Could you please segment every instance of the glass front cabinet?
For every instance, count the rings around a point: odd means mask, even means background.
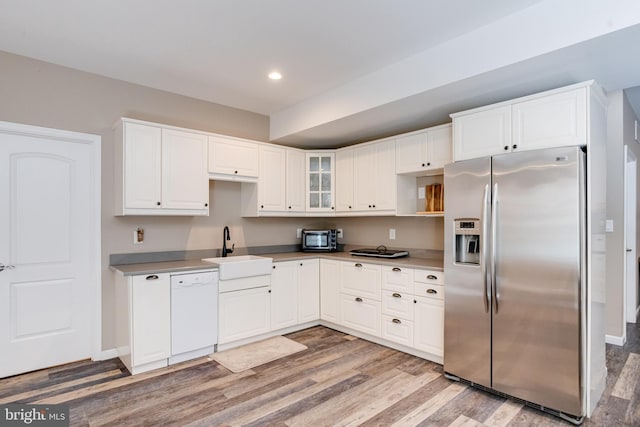
[[[335,154],[332,152],[308,152],[306,156],[306,212],[323,213],[335,213],[335,181],[334,176]]]

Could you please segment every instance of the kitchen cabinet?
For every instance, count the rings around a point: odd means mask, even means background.
[[[320,319],[337,324],[340,322],[340,270],[342,262],[334,260],[322,259],[320,261]]]
[[[291,148],[286,148],[286,204],[288,213],[305,213],[305,151]]]
[[[589,87],[591,82],[574,85],[463,112],[452,114],[453,122],[453,140],[455,161],[493,155],[507,152],[566,146],[587,145],[588,109],[587,103]]]
[[[444,338],[444,301],[429,297],[415,296],[414,320],[415,329],[414,336],[414,348],[443,358]]]
[[[121,119],[117,125],[115,133],[115,201],[116,215],[208,215],[209,211],[208,205],[209,201],[207,161],[207,135],[128,119]]]
[[[336,212],[342,214],[354,212],[353,206],[354,200],[354,188],[353,165],[354,149],[350,147],[337,150],[336,153]]]
[[[381,289],[381,268],[379,265],[356,262],[342,262],[340,272],[340,281],[341,285],[340,292],[356,296],[372,298],[379,301]]]
[[[298,323],[298,263],[294,262],[279,262],[273,264],[271,279],[271,293],[270,297],[271,301],[271,330],[275,330],[295,325]]]
[[[260,175],[258,181],[258,209],[259,215],[268,215],[271,213],[278,213],[282,214],[286,209],[286,152],[285,148],[273,145],[273,146],[264,145],[260,147]]]
[[[307,259],[300,261],[295,261],[298,265],[298,305],[298,323],[303,323],[313,321],[320,319],[320,264],[318,259]]]
[[[254,336],[269,332],[270,328],[270,315],[271,311],[269,287],[266,286],[236,291],[220,293],[219,298],[219,345]]]
[[[395,160],[395,144],[393,139],[376,143],[368,144],[353,148],[353,180],[354,190],[353,205],[355,211],[378,215],[394,215],[396,208],[396,183]]]
[[[382,266],[382,315],[381,334],[382,338],[410,347],[413,347],[414,329],[414,298],[413,294],[414,282],[414,272],[411,268]]]
[[[396,147],[396,174],[402,174],[423,175],[435,173],[442,173],[443,166],[452,161],[452,128],[451,124],[447,124],[404,136],[397,137],[395,141]]]
[[[208,141],[208,170],[210,179],[221,180],[245,182],[257,182],[259,174],[259,144],[254,142],[235,138],[219,136],[209,136]]]
[[[331,215],[335,214],[335,175],[334,170],[335,156],[333,151],[329,152],[306,152],[306,211],[309,213]]]
[[[378,337],[381,335],[381,305],[380,301],[365,297],[361,297],[343,293],[340,297],[340,302],[341,324],[356,330]]]
[[[171,355],[171,335],[170,278],[169,274],[153,274],[137,276],[124,276],[116,273],[116,304],[122,308],[116,327],[116,339],[118,354],[130,373],[135,374],[166,366]]]

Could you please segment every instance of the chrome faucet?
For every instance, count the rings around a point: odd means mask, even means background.
[[[226,245],[226,241],[230,240],[230,236],[229,227],[225,226],[223,230],[223,238],[222,253],[222,257],[227,257],[227,255],[233,253],[236,244],[232,244],[232,248],[228,249]]]

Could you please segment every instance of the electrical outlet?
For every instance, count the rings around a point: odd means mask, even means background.
[[[610,219],[607,219],[605,223],[605,232],[612,233],[614,230],[614,221]]]
[[[136,244],[142,244],[144,241],[144,228],[140,227],[133,231],[133,243]]]
[[[390,228],[389,231],[389,239],[391,240],[395,240],[396,238],[396,230],[392,228]]]
[[[418,199],[425,199],[425,188],[424,186],[420,186],[418,189]]]
[[[301,228],[297,228],[296,232],[296,236],[297,238],[301,238],[302,229]]]
[[[343,233],[343,229],[337,229],[337,238],[342,238],[344,237]]]

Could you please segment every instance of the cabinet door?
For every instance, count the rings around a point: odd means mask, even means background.
[[[414,273],[413,269],[402,267],[381,266],[382,276],[382,289],[393,290],[406,293],[413,294],[413,289]]]
[[[372,170],[372,178],[369,183],[369,187],[373,185],[374,203],[374,209],[378,211],[395,211],[397,201],[396,194],[397,188],[395,166],[395,140],[381,142],[373,145],[375,152],[374,170]]]
[[[354,194],[354,177],[353,154],[354,150],[350,148],[338,150],[336,153],[336,210],[343,213],[353,212]]]
[[[452,127],[450,125],[431,130],[429,133],[429,139],[427,151],[427,162],[425,170],[440,169],[444,167],[444,165],[452,162]]]
[[[381,302],[372,299],[348,294],[341,294],[340,301],[340,306],[342,325],[367,333],[374,336],[381,336]]]
[[[415,333],[414,326],[414,322],[402,318],[385,315],[382,315],[381,330],[381,334],[382,338],[404,345],[409,347],[413,346]]]
[[[353,154],[354,156],[353,166],[354,194],[353,201],[354,210],[361,212],[368,212],[375,209],[375,182],[374,178],[375,174],[375,148],[371,144],[366,146],[354,148]]]
[[[294,261],[274,263],[271,276],[271,330],[275,330],[298,324],[298,263]]]
[[[132,363],[133,367],[169,358],[171,348],[170,333],[171,327],[170,316],[171,312],[170,303],[170,276],[166,274],[154,274],[152,275],[135,276],[131,278],[131,297],[132,341],[131,345]]]
[[[513,120],[513,150],[520,150],[579,145],[586,145],[587,117],[587,88],[581,88],[569,92],[561,93],[514,104],[512,108]]]
[[[414,348],[439,356],[443,356],[444,334],[444,302],[441,300],[432,299],[424,297],[415,297],[414,323],[415,327],[414,344]]]
[[[208,166],[209,173],[228,175],[231,177],[244,177],[257,178],[259,174],[259,145],[253,142],[215,136],[209,138],[209,143]]]
[[[286,152],[284,148],[273,146],[260,146],[260,174],[258,182],[258,194],[259,212],[284,212],[286,205]]]
[[[334,153],[306,153],[306,184],[307,189],[306,194],[306,210],[310,212],[335,212],[335,191],[334,168],[335,158]]]
[[[310,260],[296,261],[299,265],[298,270],[298,322],[301,323],[318,320],[320,317],[320,284],[319,259],[312,259]]]
[[[287,149],[286,154],[286,196],[287,212],[305,212],[305,155],[304,151],[292,149]]]
[[[407,320],[413,320],[414,303],[413,302],[414,299],[412,294],[389,290],[382,290],[382,313],[386,315],[396,317]]]
[[[124,123],[124,192],[125,208],[160,209],[162,201],[161,182],[162,130],[158,127],[134,123]]]
[[[454,160],[456,161],[493,155],[511,150],[511,105],[498,107],[453,118],[453,132]]]
[[[332,260],[322,259],[320,262],[320,303],[321,319],[336,323],[340,323],[340,305],[339,301],[340,295],[340,262]]]
[[[207,167],[207,157],[208,145],[207,136],[200,134],[192,133],[169,129],[162,129],[162,207],[170,209],[208,209],[208,188],[209,183]]]
[[[381,297],[381,270],[379,265],[361,263],[359,262],[342,262],[340,275],[341,283],[341,292],[357,296],[366,297],[380,301]]]
[[[397,138],[395,142],[396,146],[396,173],[400,174],[407,173],[412,173],[420,171],[427,167],[427,161],[426,157],[427,151],[427,147],[429,136],[428,132],[425,132]]]
[[[269,287],[256,288],[232,292],[221,293],[219,297],[219,344],[223,344],[250,337],[259,335],[270,331],[270,308]]]

